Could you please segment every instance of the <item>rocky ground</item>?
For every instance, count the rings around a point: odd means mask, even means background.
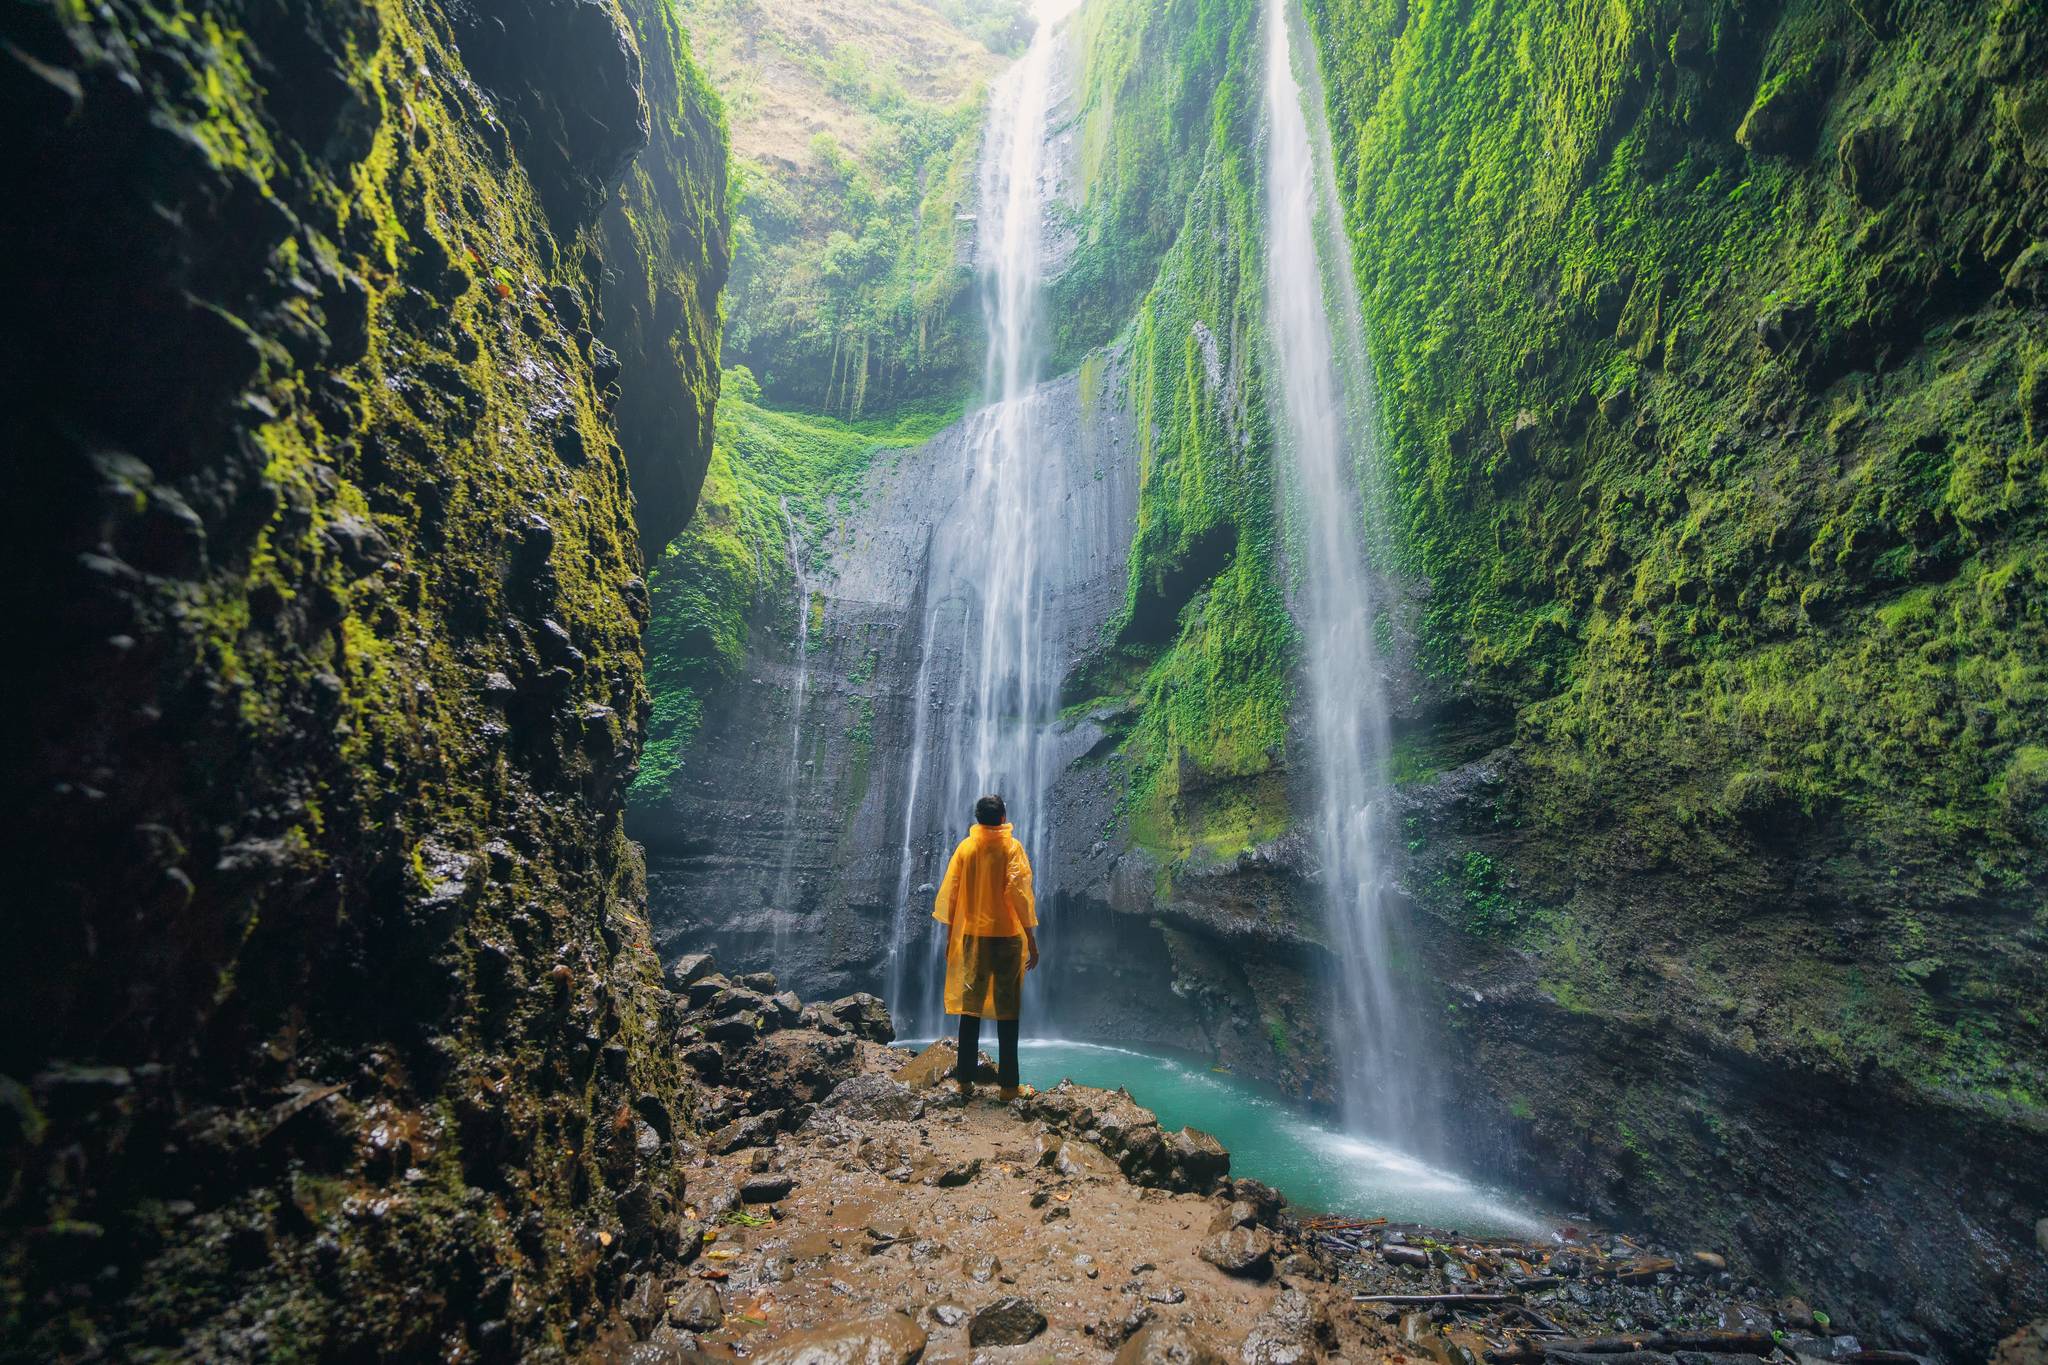
[[[703,956],[678,961],[669,978],[687,1005],[678,1045],[706,1082],[701,1142],[681,1145],[689,1197],[674,1255],[641,1268],[599,1357],[642,1365],[700,1356],[785,1362],[1115,1359],[1120,1362],[1381,1359],[1418,1365],[1741,1365],[1764,1357],[1785,1365],[1911,1365],[1921,1357],[1871,1347],[1850,1324],[1798,1300],[1773,1300],[1716,1251],[1655,1249],[1615,1234],[1567,1225],[1535,1240],[1481,1239],[1368,1217],[1304,1216],[1264,1184],[1231,1176],[1227,1151],[1196,1130],[1167,1131],[1129,1095],[1066,1084],[1004,1105],[988,1085],[964,1102],[948,1081],[954,1050],[943,1041],[915,1055],[892,1047],[888,1012],[868,994],[807,1006],[762,972],[729,981]],[[2039,1335],[2009,1342],[2022,1362]]]

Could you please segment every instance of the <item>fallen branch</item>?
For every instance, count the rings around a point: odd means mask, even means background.
[[[1555,1354],[1579,1354],[1613,1356],[1643,1352],[1695,1351],[1708,1353],[1768,1355],[1777,1343],[1767,1334],[1704,1331],[1700,1332],[1666,1332],[1584,1339],[1525,1342],[1507,1351],[1488,1351],[1487,1358],[1496,1365],[1537,1365],[1547,1356]]]

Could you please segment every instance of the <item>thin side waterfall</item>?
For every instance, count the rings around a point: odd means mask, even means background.
[[[1045,150],[1058,24],[1078,0],[1040,0],[1033,43],[993,90],[980,170],[979,267],[988,340],[982,406],[966,420],[964,490],[949,522],[934,528],[927,574],[924,640],[914,706],[898,899],[888,980],[889,1004],[906,1034],[932,1032],[942,1027],[943,941],[930,918],[930,892],[980,793],[999,791],[1036,866],[1048,863],[1047,792],[1052,780],[1045,730],[1053,716],[1062,661],[1046,627],[1052,491],[1045,474],[1040,317],[1044,279]]]
[[[788,553],[794,585],[797,620],[795,649],[796,675],[791,694],[789,756],[785,776],[786,810],[785,830],[794,831],[799,827],[799,804],[802,782],[802,721],[808,681],[811,582],[804,559],[802,539],[786,498],[780,498],[779,505],[785,525]],[[775,897],[776,907],[786,912],[795,908],[790,904],[797,839],[786,836],[778,870]],[[788,923],[786,915],[777,918],[778,925]]]
[[[1390,957],[1386,899],[1386,763],[1391,740],[1386,691],[1374,633],[1376,583],[1368,564],[1368,533],[1378,459],[1373,385],[1311,46],[1296,63],[1292,0],[1266,0],[1266,74],[1267,318],[1291,515],[1289,546],[1293,605],[1303,633],[1319,808],[1315,832],[1332,947],[1338,959],[1334,992],[1342,1021],[1335,1031],[1346,1125],[1408,1146],[1426,1145]]]

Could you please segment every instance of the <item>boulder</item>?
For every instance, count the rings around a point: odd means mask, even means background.
[[[833,1036],[845,1034],[849,1031],[822,1007],[815,1003],[803,1006],[796,1026],[818,1031]]]
[[[714,972],[696,978],[688,984],[685,996],[691,1009],[701,1008],[720,993],[731,988],[732,983]]]
[[[1320,1306],[1299,1289],[1287,1288],[1256,1321],[1243,1344],[1240,1354],[1243,1365],[1307,1365],[1322,1358],[1323,1349],[1336,1344],[1330,1322]]]
[[[869,993],[859,992],[834,1000],[824,1010],[855,1036],[873,1042],[885,1044],[894,1041],[893,1022],[883,1000]]]
[[[1016,1296],[1006,1296],[976,1311],[969,1322],[969,1343],[973,1347],[1019,1345],[1029,1342],[1045,1330],[1048,1320],[1026,1299]]]
[[[941,1188],[954,1188],[966,1185],[978,1177],[984,1164],[979,1156],[967,1161],[954,1163],[936,1175],[935,1184]]]
[[[1221,1208],[1212,1219],[1207,1230],[1210,1235],[1252,1225],[1259,1221],[1258,1211],[1250,1201],[1234,1200]]]
[[[766,1173],[752,1176],[742,1183],[739,1193],[743,1203],[750,1204],[773,1203],[788,1197],[795,1184],[794,1178],[782,1173]]]
[[[1234,1227],[1211,1235],[1200,1244],[1198,1251],[1201,1258],[1228,1274],[1248,1279],[1265,1279],[1271,1272],[1272,1240],[1262,1229],[1251,1227]]]
[[[786,1028],[797,1026],[803,1017],[804,1009],[801,1000],[795,993],[786,991],[771,996],[770,1003],[774,1009],[782,1026]]]
[[[718,1018],[746,1012],[758,1013],[772,1009],[768,996],[745,987],[736,985],[721,989],[704,1002],[701,1008],[712,1017]]]
[[[728,1058],[725,1071],[727,1082],[751,1092],[755,1103],[785,1108],[822,1101],[853,1072],[855,1047],[851,1038],[833,1038],[808,1030],[784,1030],[760,1039],[742,1053]]]
[[[1155,1323],[1144,1328],[1125,1342],[1114,1358],[1113,1365],[1233,1365],[1229,1358],[1186,1325],[1177,1323]]]
[[[684,1282],[668,1296],[667,1320],[674,1328],[694,1332],[716,1331],[723,1323],[723,1303],[717,1288],[707,1280],[693,1279]]]
[[[926,1333],[904,1314],[892,1312],[865,1319],[833,1324],[784,1337],[752,1357],[756,1365],[909,1365],[921,1357],[927,1341]]]
[[[1166,1152],[1172,1162],[1180,1184],[1185,1188],[1200,1193],[1208,1192],[1229,1176],[1230,1158],[1227,1149],[1213,1135],[1188,1127],[1183,1128],[1165,1137]]]
[[[737,1118],[712,1134],[706,1141],[706,1149],[714,1155],[724,1155],[747,1147],[772,1145],[781,1119],[780,1111],[771,1110],[764,1113]]]
[[[722,1077],[724,1060],[723,1053],[715,1044],[708,1041],[697,1041],[683,1046],[678,1053],[681,1060],[703,1079],[715,1081]]]
[[[1286,1202],[1278,1191],[1265,1183],[1249,1179],[1239,1179],[1229,1182],[1232,1200],[1250,1203],[1256,1211],[1256,1221],[1271,1222],[1277,1215]]]
[[[712,1020],[703,1026],[703,1037],[728,1046],[741,1045],[750,1042],[761,1032],[762,1017],[754,1013],[744,1013]]]
[[[1052,1161],[1053,1170],[1069,1180],[1110,1179],[1118,1173],[1118,1166],[1093,1144],[1078,1139],[1062,1143]]]
[[[858,1121],[890,1120],[903,1121],[916,1119],[923,1114],[923,1103],[909,1086],[890,1077],[872,1073],[863,1073],[841,1083],[821,1104],[822,1110],[841,1114]]]
[[[622,1298],[619,1308],[620,1314],[637,1333],[644,1337],[658,1319],[662,1317],[665,1309],[661,1287],[652,1276],[643,1275],[636,1278],[630,1291]]]
[[[687,994],[690,986],[712,972],[715,964],[711,954],[697,953],[683,955],[671,961],[666,970],[666,979],[671,989],[679,994]]]
[[[774,995],[780,986],[773,972],[760,971],[741,975],[736,980],[740,986],[764,995]]]

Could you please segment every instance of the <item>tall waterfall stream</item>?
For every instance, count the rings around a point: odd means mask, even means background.
[[[1293,602],[1301,627],[1318,798],[1314,827],[1327,920],[1337,959],[1334,988],[1344,1025],[1333,1031],[1344,1078],[1340,1090],[1347,1126],[1411,1144],[1426,1138],[1389,962],[1390,938],[1384,902],[1386,829],[1383,812],[1390,733],[1383,669],[1374,637],[1376,585],[1368,566],[1366,524],[1376,449],[1373,387],[1311,48],[1296,63],[1291,0],[1267,0],[1265,9],[1267,148],[1267,313],[1272,375],[1282,416],[1280,442],[1292,505]]]
[[[988,340],[982,406],[968,417],[966,488],[959,515],[933,530],[926,570],[923,648],[915,691],[913,737],[903,774],[906,795],[897,902],[886,992],[892,1011],[905,1027],[922,1031],[938,1027],[944,943],[929,917],[930,892],[978,794],[1005,792],[1013,821],[1036,866],[1045,868],[1049,846],[1046,796],[1053,777],[1045,733],[1066,661],[1046,624],[1055,483],[1046,477],[1040,322],[1047,195],[1045,154],[1058,23],[1079,0],[1040,0],[1033,43],[995,88],[981,162],[979,267]],[[1027,984],[1027,1003],[1037,1005],[1035,982]]]

